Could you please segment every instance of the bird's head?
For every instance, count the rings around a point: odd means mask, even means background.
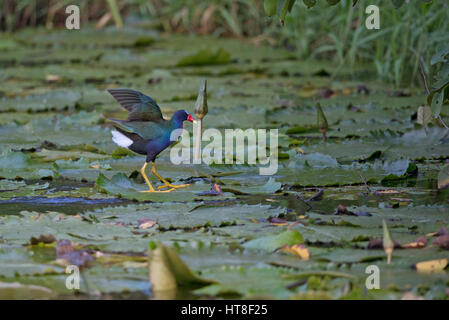
[[[185,110],[179,110],[175,112],[172,119],[175,119],[175,121],[181,123],[185,121],[188,121],[194,123],[196,122],[192,115],[188,112]]]

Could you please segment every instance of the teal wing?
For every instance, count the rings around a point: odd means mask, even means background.
[[[152,98],[145,95],[138,91],[133,90],[129,89],[108,89],[107,91],[129,112],[127,120],[130,121],[153,121],[158,122],[162,120],[163,118],[160,108],[157,104]]]
[[[125,132],[133,133],[137,135],[146,140],[151,140],[159,138],[167,134],[168,130],[167,131],[167,126],[162,123],[146,122],[136,121],[132,121],[113,119],[108,119],[113,121],[116,126],[122,130],[127,131]]]

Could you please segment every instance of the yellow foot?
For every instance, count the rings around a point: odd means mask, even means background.
[[[156,187],[159,189],[170,187],[174,189],[185,187],[187,187],[191,184],[174,185],[175,184],[165,184],[161,186]]]
[[[140,191],[138,192],[149,193],[167,193],[172,191],[176,189],[174,188],[170,188],[172,189],[164,190],[156,190],[152,189]]]

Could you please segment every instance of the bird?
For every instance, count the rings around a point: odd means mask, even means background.
[[[184,184],[178,185],[172,184],[161,176],[156,170],[155,161],[157,156],[174,142],[171,138],[172,132],[178,129],[183,129],[183,121],[196,122],[190,113],[185,110],[177,110],[169,121],[164,119],[160,108],[156,102],[150,97],[136,90],[121,88],[107,90],[121,106],[129,112],[126,120],[112,119],[107,119],[114,123],[114,128],[111,132],[113,142],[120,146],[128,149],[135,153],[142,155],[146,155],[146,160],[140,170],[149,190],[144,190],[139,192],[170,192],[176,189],[189,186],[189,184]],[[164,184],[157,189],[161,189],[170,188],[166,190],[157,190],[153,187],[146,174],[145,171],[149,162],[151,162],[152,172]]]

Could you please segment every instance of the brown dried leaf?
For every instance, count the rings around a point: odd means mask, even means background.
[[[139,220],[138,221],[138,225],[139,229],[148,229],[154,226],[157,223],[154,220],[150,219],[141,219]]]
[[[56,239],[53,235],[49,234],[47,235],[41,235],[37,238],[35,237],[31,237],[30,240],[30,245],[36,245],[40,243],[48,244],[56,241]]]
[[[211,190],[209,191],[203,192],[198,194],[198,195],[203,196],[215,196],[222,195],[223,193],[220,186],[216,183],[212,183],[211,186]]]
[[[417,271],[424,272],[434,272],[443,270],[447,265],[448,263],[448,259],[440,259],[436,260],[432,260],[420,262],[413,265],[412,264],[412,268],[416,269]]]
[[[427,239],[424,235],[423,237],[419,237],[416,241],[402,245],[403,248],[424,248],[427,243]]]
[[[434,240],[432,244],[439,246],[440,248],[449,249],[449,235],[443,235],[439,236]]]
[[[440,227],[440,229],[436,232],[427,234],[426,236],[431,237],[436,236],[449,235],[449,233],[448,229],[444,227]]]
[[[83,250],[75,250],[75,249],[70,240],[59,240],[56,247],[57,259],[62,260],[66,262],[66,264],[75,265],[81,268],[87,266],[89,262],[94,259],[87,251]]]
[[[285,220],[278,218],[272,218],[269,220],[270,224],[270,225],[279,226],[284,226],[288,225],[288,222]]]
[[[371,238],[368,244],[367,249],[383,249],[383,240],[380,238]],[[401,246],[395,239],[394,244],[394,248],[401,248]]]
[[[309,260],[310,258],[310,253],[306,246],[302,244],[297,244],[295,245],[286,245],[282,247],[279,251],[285,252],[298,256],[303,260]]]
[[[373,193],[378,195],[391,194],[399,194],[400,192],[396,190],[392,189],[384,189],[380,190],[377,190]]]

